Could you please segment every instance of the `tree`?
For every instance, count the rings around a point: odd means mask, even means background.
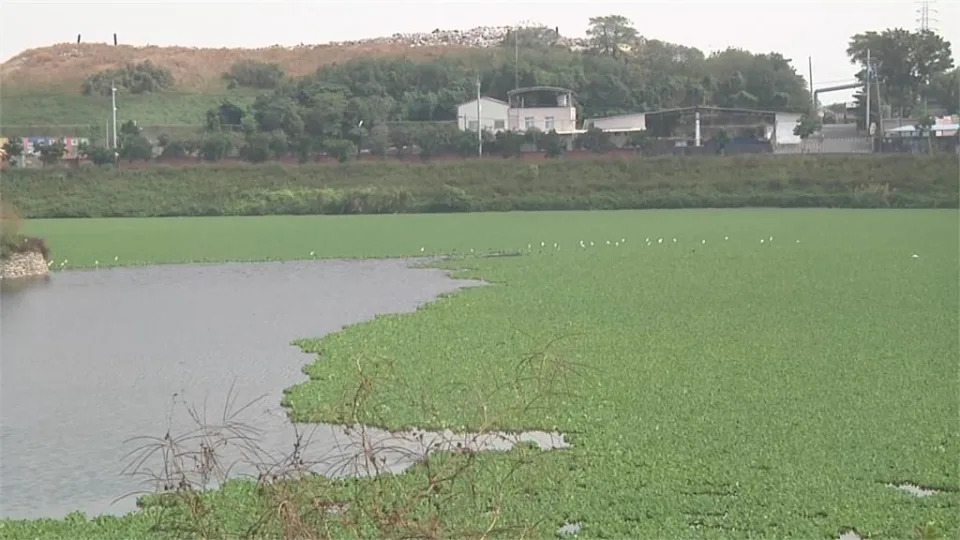
[[[86,143],[82,143],[78,148],[78,155],[89,160],[95,165],[100,166],[115,163],[115,153],[113,149],[108,148],[101,146],[96,146]]]
[[[49,143],[40,145],[38,149],[40,156],[40,160],[42,164],[47,165],[53,164],[62,159],[66,151],[66,147],[64,141],[62,139]]]
[[[158,157],[158,160],[180,160],[185,158],[192,154],[192,150],[189,143],[185,141],[173,140],[169,140],[163,145],[163,149],[161,153]]]
[[[557,158],[562,156],[566,151],[566,146],[560,135],[554,130],[551,131],[541,136],[538,142],[538,149],[545,153],[546,157],[551,158]]]
[[[625,17],[618,15],[607,15],[609,16],[590,17],[587,35],[594,49],[601,54],[607,54],[616,58],[622,55],[622,51],[631,46],[636,39],[638,34],[631,21]]]
[[[269,132],[282,129],[290,138],[295,138],[304,132],[305,124],[299,113],[296,102],[291,99],[281,95],[274,94],[258,96],[251,108],[259,130]]]
[[[454,149],[460,157],[476,157],[478,154],[478,142],[477,131],[460,131],[453,139],[452,142]]]
[[[149,59],[136,64],[127,64],[119,69],[109,69],[87,77],[82,86],[82,90],[85,95],[111,95],[111,88],[115,87],[125,89],[135,94],[155,92],[173,87],[175,80],[170,70],[153,64]]]
[[[934,76],[928,91],[929,97],[935,104],[944,109],[947,114],[956,114],[960,113],[960,68],[954,68],[953,70]]]
[[[345,95],[338,92],[322,92],[313,96],[311,106],[304,113],[304,130],[315,137],[326,138],[342,138],[343,134],[344,115],[347,109],[348,103]]]
[[[577,137],[576,143],[579,148],[593,151],[599,153],[603,153],[613,149],[614,146],[610,138],[610,134],[599,128],[591,127],[584,133]]]
[[[390,133],[388,128],[384,125],[376,125],[370,129],[366,139],[366,143],[372,154],[380,156],[384,156],[389,148],[390,142]]]
[[[23,143],[21,137],[13,137],[3,144],[2,148],[5,160],[12,163],[19,159],[23,155],[24,149]]]
[[[223,74],[223,78],[227,80],[234,86],[240,86],[263,89],[269,89],[276,88],[284,78],[284,73],[279,64],[249,59],[245,59],[234,63],[228,72]]]
[[[121,125],[118,131],[118,135],[121,139],[125,137],[133,136],[137,136],[141,133],[141,129],[134,120],[129,120]]]
[[[119,153],[119,157],[131,161],[139,160],[148,161],[153,157],[153,144],[147,139],[140,135],[126,135],[123,140]]]
[[[811,135],[819,131],[821,127],[821,123],[818,115],[812,113],[808,113],[801,116],[796,126],[794,127],[793,134],[800,137],[803,141]]]
[[[935,118],[928,111],[918,119],[916,123],[915,128],[921,136],[926,135],[928,143],[928,148],[930,153],[933,153],[932,133],[932,129],[936,122]]]
[[[853,64],[865,67],[868,50],[874,67],[874,74],[885,102],[903,116],[909,115],[927,94],[927,88],[935,78],[953,67],[953,61],[950,43],[929,30],[914,32],[897,28],[876,32],[872,31],[854,35],[849,42],[847,54]],[[863,68],[856,76],[862,83],[867,81],[867,71]]]
[[[721,129],[715,133],[712,139],[717,148],[717,153],[721,155],[725,155],[726,148],[730,141],[730,137],[725,130]]]
[[[356,157],[357,147],[352,141],[345,139],[333,139],[325,142],[326,151],[331,156],[335,158],[338,162],[343,163],[355,158]]]
[[[316,149],[320,147],[320,141],[317,139],[308,135],[301,135],[293,144],[294,151],[299,163],[307,163],[310,159]]]
[[[623,17],[598,17],[594,22],[594,44],[600,54],[587,54],[549,45],[553,29],[519,29],[516,35],[527,46],[515,66],[513,54],[499,47],[479,49],[467,56],[445,55],[429,59],[364,57],[322,66],[313,74],[294,79],[285,79],[276,88],[257,99],[243,120],[245,134],[282,129],[290,140],[299,140],[300,130],[320,140],[350,138],[350,131],[363,119],[366,130],[388,122],[409,121],[457,122],[457,105],[476,97],[476,74],[480,75],[482,93],[501,98],[515,86],[515,71],[521,85],[553,85],[571,89],[578,94],[578,116],[593,117],[696,105],[717,105],[748,106],[769,110],[802,112],[810,101],[805,82],[784,57],[775,53],[758,55],[733,49],[707,56],[698,49],[656,40],[640,40]],[[233,122],[219,109],[209,117],[215,132]],[[411,130],[398,148],[414,144]],[[633,45],[631,52],[621,54],[621,45]],[[391,133],[404,131],[391,127]]]
[[[267,161],[272,157],[273,153],[270,147],[271,137],[264,133],[257,133],[252,135],[248,138],[246,143],[240,150],[240,157],[245,160],[252,163],[261,163]]]
[[[415,142],[420,150],[420,159],[427,160],[436,155],[438,151],[445,143],[450,141],[445,139],[438,131],[430,129],[425,129],[416,135]]]
[[[233,148],[233,141],[225,134],[219,133],[209,135],[204,139],[200,145],[199,152],[199,156],[206,161],[217,161],[227,156]]]
[[[524,142],[524,135],[510,131],[502,131],[497,133],[494,142],[494,147],[495,151],[505,158],[512,157],[518,157],[522,155],[522,149]]]
[[[650,144],[650,139],[646,129],[641,131],[631,132],[626,142],[626,146],[642,153],[647,150]]]

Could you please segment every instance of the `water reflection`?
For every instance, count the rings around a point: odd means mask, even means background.
[[[408,312],[442,293],[471,283],[449,279],[442,270],[410,268],[408,260],[371,261],[367,260],[205,265],[175,265],[58,273],[48,279],[4,283],[0,297],[0,368],[0,442],[3,452],[0,462],[0,517],[59,517],[77,508],[91,515],[133,510],[133,497],[111,504],[116,497],[142,488],[135,479],[120,475],[127,450],[122,441],[135,435],[161,435],[174,399],[219,411],[231,386],[241,404],[263,395],[252,420],[265,430],[265,446],[288,447],[293,430],[279,405],[282,390],[304,379],[300,367],[312,359],[289,344],[297,338],[319,336],[384,313]],[[326,434],[323,428],[314,434],[314,443],[334,445]],[[170,420],[176,424],[190,421],[183,415]]]

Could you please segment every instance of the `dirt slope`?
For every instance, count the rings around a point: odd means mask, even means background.
[[[242,59],[255,59],[279,63],[288,75],[303,75],[314,71],[320,66],[363,56],[408,56],[414,58],[432,58],[440,55],[468,51],[469,47],[458,45],[405,46],[394,43],[357,43],[345,44],[247,49],[135,46],[112,46],[105,44],[61,44],[26,51],[0,65],[0,82],[6,91],[28,90],[39,92],[79,91],[81,83],[87,76],[103,70],[149,59],[154,63],[170,69],[176,80],[176,89],[180,91],[205,91],[222,87],[221,75],[236,61]]]

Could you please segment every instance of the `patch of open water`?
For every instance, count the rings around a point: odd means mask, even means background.
[[[174,265],[65,272],[22,286],[4,286],[0,300],[0,479],[0,518],[61,517],[76,509],[91,515],[124,513],[135,508],[135,497],[116,498],[145,488],[138,479],[121,474],[131,447],[123,441],[141,435],[163,436],[168,424],[176,434],[193,427],[183,403],[204,407],[215,419],[231,392],[238,405],[263,397],[244,412],[244,420],[259,429],[260,447],[276,456],[291,451],[295,430],[279,404],[283,389],[306,380],[300,368],[315,359],[289,343],[297,339],[327,334],[386,313],[410,312],[441,294],[481,283],[450,278],[444,270],[411,268],[409,260],[309,261],[274,263]],[[441,442],[479,450],[509,448],[519,439],[535,442],[545,449],[566,446],[559,434],[533,433],[516,436],[485,435],[481,440],[468,434],[393,434],[371,429],[363,431],[365,441],[379,441],[386,468],[396,472],[417,461],[427,449]],[[364,464],[353,458],[362,444],[360,431],[325,425],[297,426],[310,440],[308,461],[344,474],[360,472]]]

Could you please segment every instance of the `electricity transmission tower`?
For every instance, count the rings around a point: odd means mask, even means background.
[[[939,12],[931,5],[935,4],[935,0],[921,0],[920,5],[917,10],[917,22],[921,31],[935,30],[931,23],[935,24],[937,22],[936,16]]]

